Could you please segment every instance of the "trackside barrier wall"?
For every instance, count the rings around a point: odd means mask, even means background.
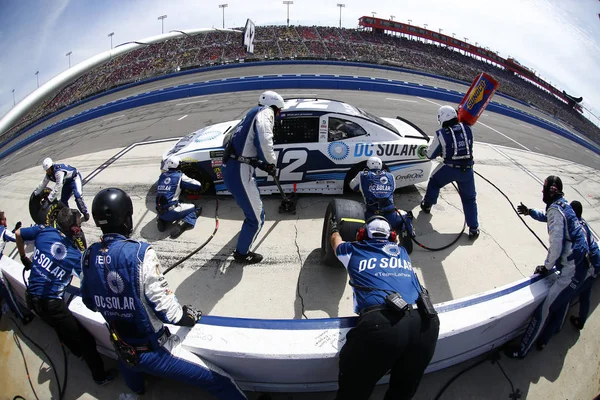
[[[204,316],[193,329],[168,325],[171,332],[179,335],[187,349],[223,368],[235,378],[240,386],[246,390],[299,392],[335,390],[337,386],[338,354],[345,341],[346,334],[356,323],[356,317],[299,320],[269,320],[208,316]],[[427,372],[431,372],[446,368],[496,348],[519,334],[536,306],[542,301],[556,276],[552,274],[543,279],[539,276],[524,279],[509,285],[473,296],[435,305],[440,317],[440,332],[436,350]],[[102,316],[87,309],[83,304],[76,288],[68,287],[69,296],[75,296],[68,307],[79,320],[95,337],[100,351],[108,356],[115,357]],[[22,276],[23,266],[9,257],[3,257],[0,261],[0,270],[16,300],[23,307],[25,303],[25,287]],[[384,377],[380,383],[387,382],[388,377]]]
[[[375,64],[368,64],[356,62],[328,61],[322,60],[281,60],[277,61],[264,61],[258,62],[229,64],[197,68],[153,77],[122,85],[94,95],[74,103],[46,116],[22,129],[16,136],[10,139],[5,143],[0,143],[0,147],[14,139],[24,132],[68,110],[104,96],[133,87],[175,77],[217,70],[248,67],[255,66],[284,65],[317,65],[346,66],[387,70],[425,76],[465,85],[468,87],[470,83],[448,77],[441,76],[421,71],[397,67]],[[501,96],[529,107],[527,103],[502,93],[497,93],[496,96]],[[135,49],[137,45],[132,44],[130,49]],[[111,57],[117,55],[111,53]]]
[[[166,101],[198,96],[241,91],[273,89],[272,90],[297,88],[316,89],[330,89],[378,92],[425,97],[452,103],[459,103],[464,95],[458,91],[388,79],[343,75],[313,74],[281,74],[277,75],[263,75],[229,78],[169,87],[120,99],[76,114],[47,127],[26,138],[0,153],[0,159],[39,139],[56,132],[99,117],[133,108]],[[509,106],[492,102],[488,105],[487,110],[518,119],[551,131],[567,138],[600,155],[600,149],[568,131],[547,121]]]

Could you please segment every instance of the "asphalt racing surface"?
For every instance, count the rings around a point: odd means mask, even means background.
[[[209,124],[240,118],[256,103],[260,90],[182,99],[136,108],[98,118],[54,134],[28,146],[1,160],[0,182],[5,189],[2,206],[9,218],[9,225],[20,219],[29,224],[25,202],[42,176],[41,159],[48,157],[77,166],[83,176],[94,176],[84,188],[84,197],[89,207],[96,191],[111,185],[126,188],[134,200],[135,233],[154,244],[165,268],[195,248],[213,231],[216,200],[211,196],[198,201],[205,209],[195,228],[173,241],[155,231],[153,187],[158,176],[160,156],[178,138]],[[318,247],[324,210],[331,196],[301,196],[298,215],[277,214],[278,196],[263,196],[268,221],[255,244],[266,257],[264,263],[244,268],[230,264],[230,257],[243,216],[231,198],[220,197],[221,228],[210,245],[186,264],[166,275],[183,304],[193,304],[210,314],[260,318],[313,318],[351,315],[351,290],[346,283],[345,270],[330,270],[318,264]],[[531,207],[541,207],[541,179],[552,173],[563,177],[570,200],[580,195],[586,200],[584,215],[595,231],[600,231],[600,156],[560,136],[537,127],[486,111],[474,128],[477,170],[503,189],[513,201],[520,200]],[[476,182],[483,235],[473,244],[464,238],[447,252],[429,253],[416,248],[411,257],[437,303],[478,293],[527,277],[546,255],[542,246],[524,229],[506,201],[479,178]],[[600,390],[598,315],[592,314],[583,331],[577,332],[567,324],[543,352],[533,352],[523,362],[502,359],[500,364],[526,399],[592,399]],[[113,100],[164,87],[233,76],[302,73],[322,73],[380,77],[433,85],[465,92],[469,87],[418,75],[368,68],[289,65],[285,66],[256,66],[188,75],[127,89],[81,105],[36,127],[21,138],[70,115]],[[284,97],[315,97],[341,100],[383,117],[403,116],[431,135],[438,128],[436,114],[441,102],[433,99],[368,92],[281,89]],[[496,364],[485,362],[456,381],[441,399],[506,399],[510,393],[510,385]],[[430,216],[417,215],[417,234],[425,243],[443,243],[460,231],[462,212],[458,196],[447,188]],[[0,326],[0,352],[4,361],[0,371],[0,384],[8,399],[18,394],[31,398],[19,355],[9,334],[12,323],[4,317]],[[101,389],[92,383],[82,362],[70,357],[68,398],[97,399],[116,398],[127,390],[122,379]],[[480,358],[425,376],[415,399],[433,399],[451,377]],[[151,382],[146,400],[189,396],[207,400],[210,396],[184,385],[160,380]],[[58,365],[61,356],[49,328],[37,320],[25,331],[50,348],[50,355]],[[421,184],[397,192],[397,206],[418,212],[418,204],[425,186]],[[50,391],[56,393],[48,371],[31,373],[41,398],[50,398]],[[163,139],[174,140],[138,146],[119,157],[110,167],[98,173],[97,168],[128,145]],[[273,394],[273,399],[333,399],[334,393],[307,393],[303,394]],[[493,100],[502,102],[555,122],[550,116],[497,96]],[[542,240],[546,240],[545,225],[527,221]],[[100,231],[90,221],[83,226],[91,241]],[[30,365],[39,365],[40,355],[30,351],[26,356]],[[382,399],[386,386],[375,389],[372,399]],[[599,290],[593,292],[592,311],[600,300]],[[13,249],[8,245],[5,254]]]

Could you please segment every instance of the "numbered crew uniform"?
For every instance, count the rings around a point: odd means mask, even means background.
[[[395,179],[393,175],[389,172],[382,170],[383,164],[379,157],[372,157],[367,160],[366,168],[355,176],[350,183],[350,187],[355,191],[361,190],[365,204],[365,220],[377,215],[383,216],[390,224],[393,230],[400,234],[402,239],[401,243],[409,255],[412,251],[413,247],[411,238],[414,234],[412,223],[412,216],[397,209],[394,204]]]
[[[176,238],[182,234],[185,230],[192,229],[195,225],[198,216],[200,215],[202,208],[188,203],[181,203],[179,199],[182,189],[193,191],[201,191],[201,183],[188,177],[182,172],[178,170],[180,163],[180,158],[177,156],[171,156],[165,162],[166,171],[162,172],[158,180],[156,202],[156,209],[158,214],[157,221],[158,228],[161,232],[165,230],[167,223],[182,220],[181,224],[177,225],[171,234],[171,238]]]
[[[73,274],[79,275],[81,271],[81,258],[83,250],[70,234],[78,228],[79,220],[70,227],[58,229],[42,225],[19,229],[16,233],[17,239],[17,245],[22,261],[26,268],[31,270],[28,280],[27,297],[29,307],[45,322],[55,330],[61,342],[65,344],[76,357],[82,357],[88,366],[96,383],[102,385],[115,379],[117,371],[113,370],[105,371],[102,359],[96,348],[96,342],[92,336],[75,318],[63,300],[65,289],[71,281]],[[58,214],[59,221],[74,221],[72,211],[64,207]],[[35,247],[31,260],[25,255],[24,241],[34,241]]]
[[[469,230],[469,239],[476,239],[479,234],[479,229],[473,166],[473,136],[470,126],[458,122],[456,110],[449,106],[442,106],[438,112],[438,121],[443,128],[436,132],[432,142],[426,152],[427,158],[432,159],[440,156],[444,161],[436,167],[429,180],[425,196],[421,204],[421,208],[424,212],[429,213],[432,205],[436,204],[441,188],[452,182],[457,183],[465,217]]]
[[[119,356],[119,366],[129,388],[137,393],[144,393],[144,374],[165,377],[201,387],[220,399],[246,399],[244,394],[229,375],[219,368],[184,349],[179,337],[170,333],[164,322],[193,328],[200,314],[188,306],[181,306],[160,270],[160,264],[155,251],[148,243],[127,239],[131,234],[133,226],[132,216],[133,208],[130,197],[121,189],[109,188],[99,192],[94,199],[92,213],[94,220],[103,232],[100,242],[92,244],[83,256],[83,276],[81,286],[82,300],[89,309],[100,312],[109,325],[113,344]]]
[[[424,372],[434,353],[439,331],[439,320],[425,289],[421,287],[405,249],[397,245],[389,224],[383,217],[374,216],[358,231],[357,242],[343,242],[334,224],[331,242],[338,258],[347,269],[351,285],[354,289],[354,310],[360,316],[355,327],[348,332],[345,344],[340,352],[339,367],[339,387],[336,400],[360,400],[369,398],[377,381],[390,371],[389,387],[385,396],[386,400],[410,399],[414,396]]]
[[[42,181],[34,191],[34,195],[38,196],[51,180],[56,184],[46,199],[51,203],[56,199],[59,193],[61,194],[60,201],[68,207],[68,201],[73,194],[77,207],[83,215],[83,221],[87,221],[89,218],[88,210],[82,196],[82,179],[76,168],[66,164],[53,163],[52,159],[48,158],[43,160],[42,166],[46,173]]]
[[[594,269],[590,267],[588,259],[589,249],[582,226],[573,209],[563,197],[562,182],[559,177],[550,176],[544,181],[543,194],[543,201],[548,205],[545,213],[538,210],[527,210],[534,219],[541,221],[547,221],[549,244],[547,256],[543,266],[537,267],[535,273],[546,273],[555,267],[559,273],[552,284],[545,299],[535,310],[519,346],[510,346],[505,349],[505,354],[512,358],[524,358],[534,343],[539,350],[543,349],[554,333],[559,331],[566,315],[570,301],[580,292],[585,280],[593,274]]]
[[[284,106],[283,98],[275,92],[266,91],[259,98],[259,105],[248,112],[239,124],[230,141],[226,146],[222,169],[223,179],[228,189],[244,213],[245,217],[234,254],[235,261],[249,263],[261,262],[263,256],[250,251],[252,245],[264,223],[264,210],[259,191],[255,178],[255,168],[260,167],[270,173],[274,173],[277,160],[273,148],[273,129],[275,117]]]

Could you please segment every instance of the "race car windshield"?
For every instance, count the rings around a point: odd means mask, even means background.
[[[366,111],[357,108],[361,115],[379,125],[381,125],[385,127],[393,132],[397,134],[400,134],[398,130],[392,125],[381,118]]]

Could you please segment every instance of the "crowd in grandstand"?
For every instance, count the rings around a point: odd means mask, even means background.
[[[21,129],[47,115],[75,102],[117,86],[155,76],[198,67],[243,61],[248,62],[276,59],[317,59],[340,60],[393,65],[432,73],[464,81],[469,83],[482,71],[489,73],[501,83],[498,91],[528,103],[568,123],[600,143],[600,129],[562,102],[543,90],[508,71],[490,63],[435,44],[400,36],[382,35],[365,30],[315,26],[256,26],[254,54],[246,54],[242,48],[240,33],[219,31],[189,35],[146,46],[114,58],[96,69],[83,75],[33,110],[4,136],[3,140],[13,136]]]

